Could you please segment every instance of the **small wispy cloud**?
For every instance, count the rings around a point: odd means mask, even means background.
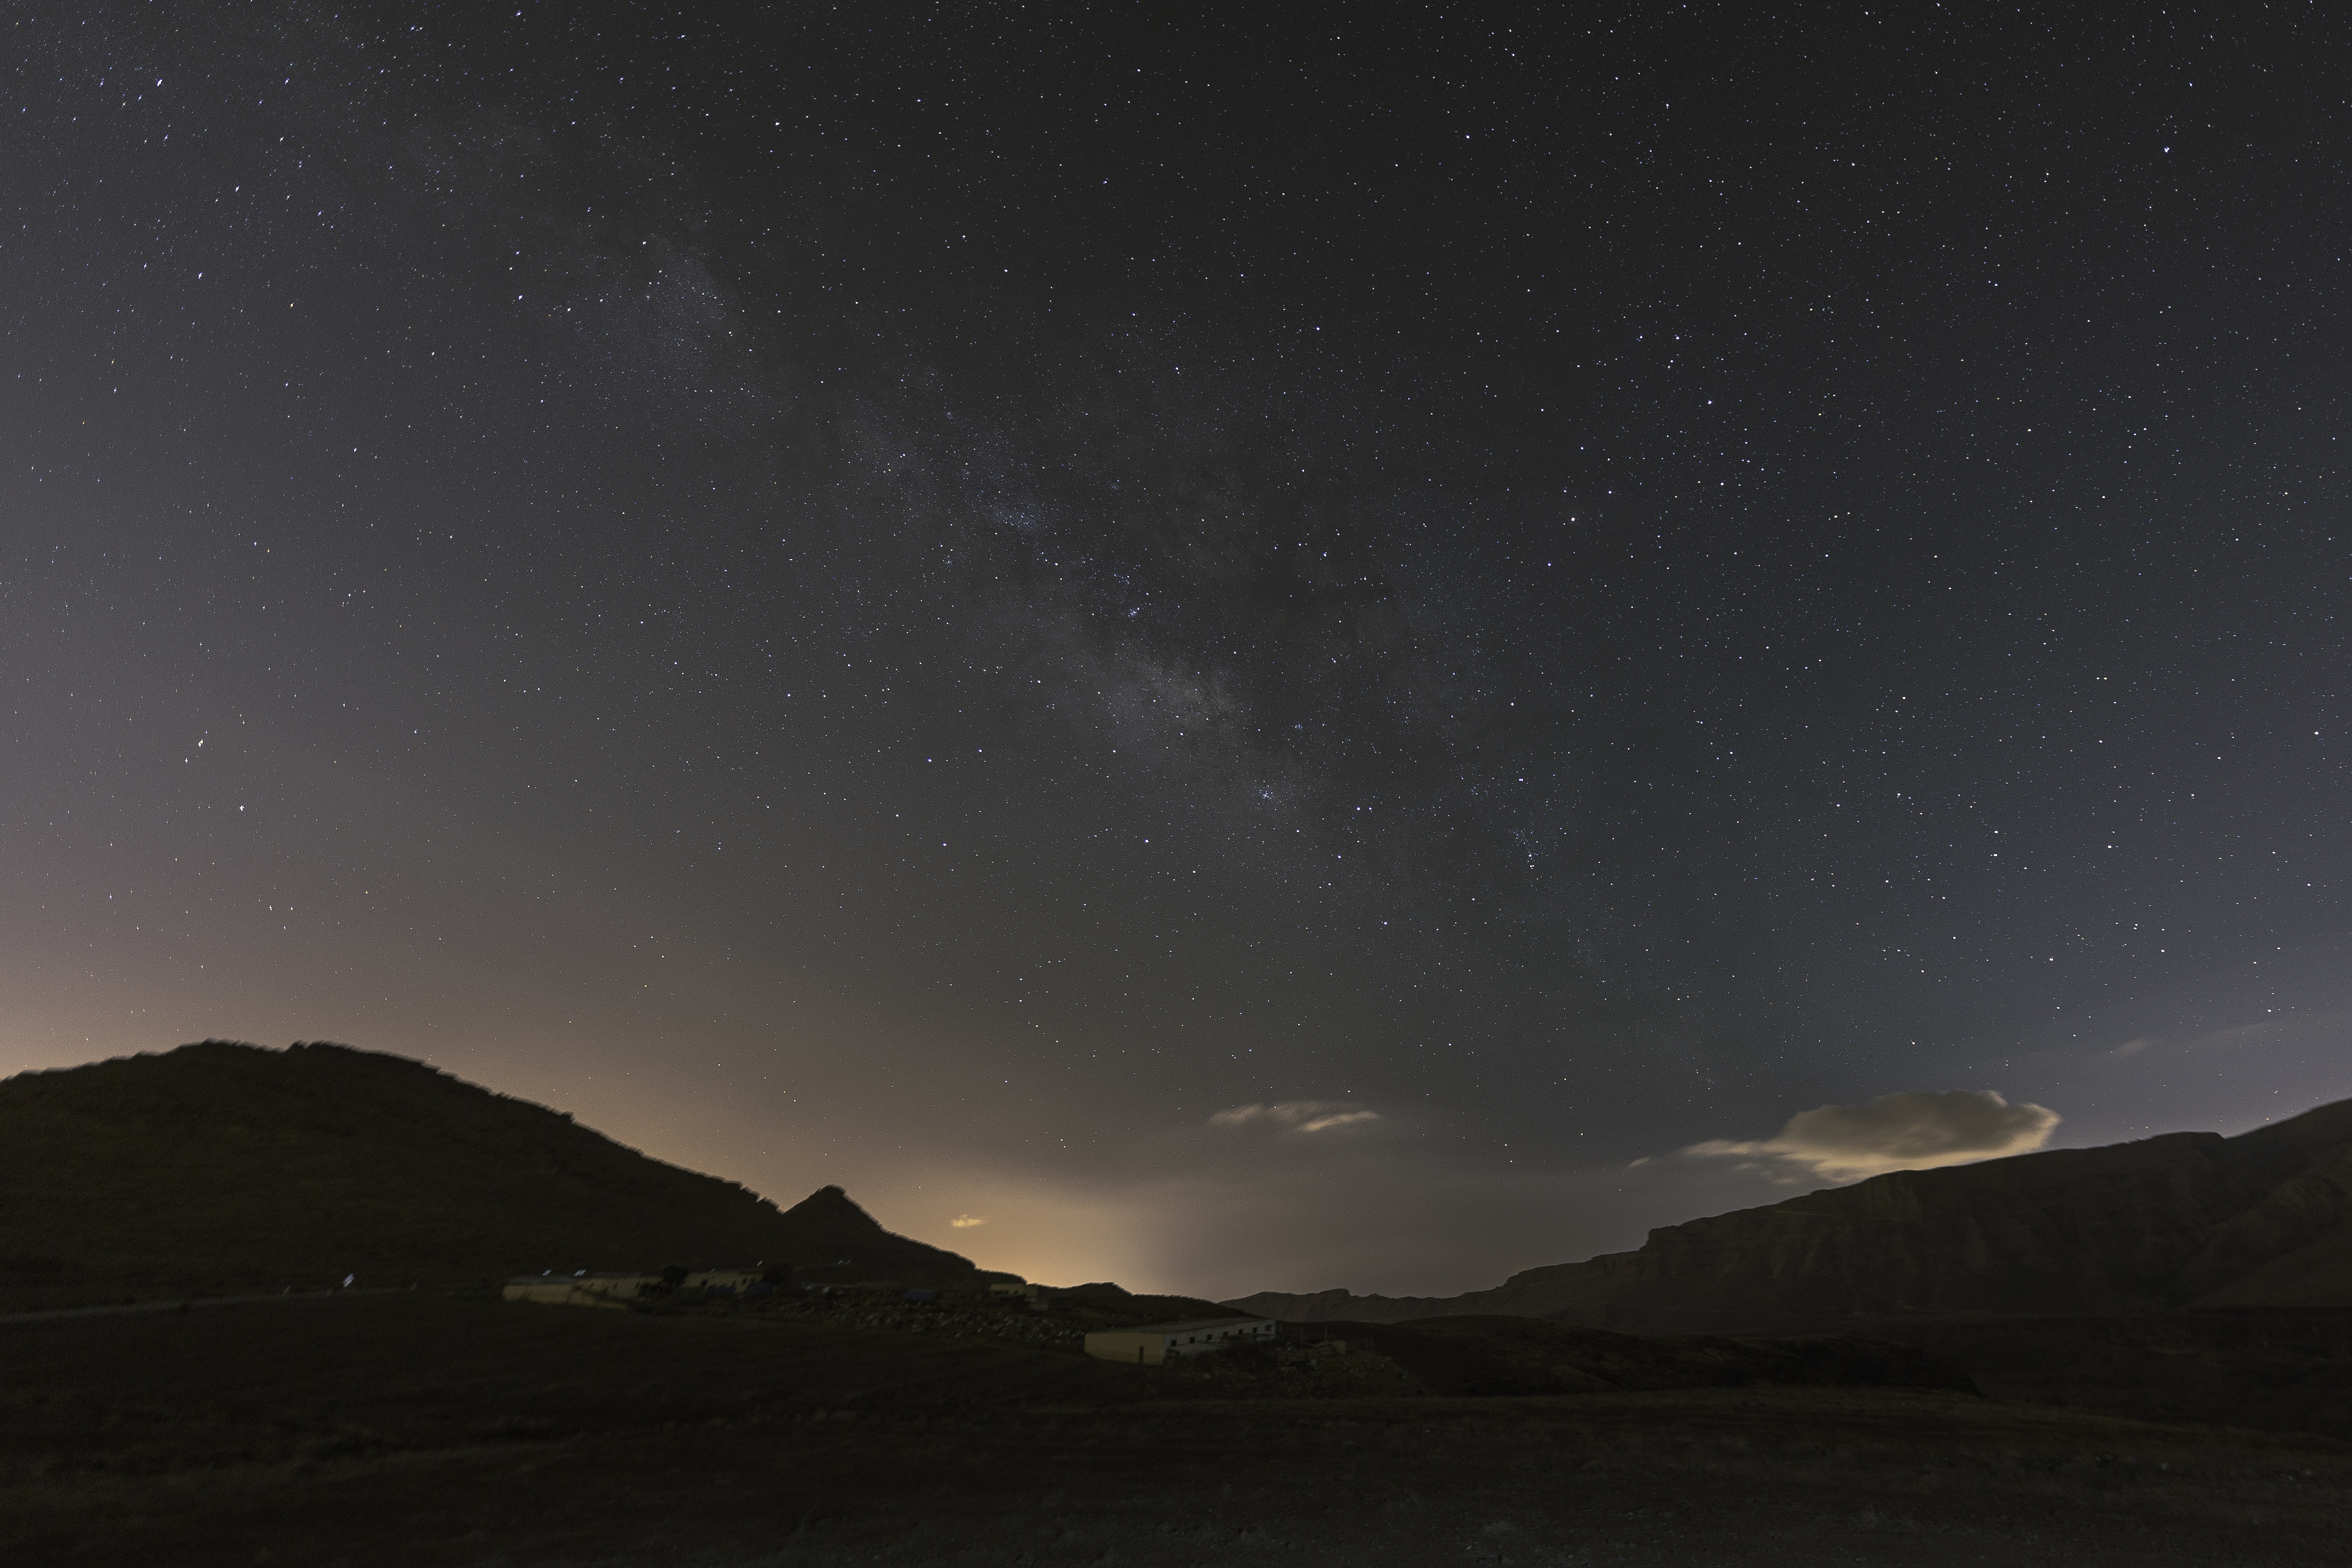
[[[1262,1124],[1288,1132],[1313,1134],[1381,1120],[1379,1113],[1347,1102],[1299,1101],[1268,1104],[1250,1103],[1217,1112],[1207,1120],[1210,1126],[1236,1128]]]
[[[1851,1105],[1825,1105],[1793,1115],[1774,1138],[1750,1141],[1713,1140],[1687,1146],[1679,1153],[1694,1157],[1742,1157],[1832,1180],[1852,1180],[1897,1170],[1932,1168],[2030,1152],[2042,1146],[2061,1120],[2056,1113],[2032,1103],[2012,1104],[1993,1091],[1905,1092]]]
[[[958,1229],[976,1228],[987,1224],[987,1217],[961,1214],[950,1220],[951,1227]]]

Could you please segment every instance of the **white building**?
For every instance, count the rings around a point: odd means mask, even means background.
[[[1275,1320],[1260,1318],[1226,1318],[1188,1321],[1089,1333],[1085,1337],[1085,1350],[1090,1356],[1133,1364],[1159,1365],[1185,1357],[1254,1343],[1272,1343],[1276,1333]]]

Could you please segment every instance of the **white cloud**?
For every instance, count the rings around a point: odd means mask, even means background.
[[[980,1227],[987,1223],[987,1217],[961,1214],[950,1221],[952,1228],[961,1229]]]
[[[1932,1168],[2024,1153],[2042,1146],[2061,1117],[2038,1104],[2011,1104],[1993,1091],[1900,1092],[1855,1105],[1823,1105],[1791,1117],[1775,1138],[1755,1141],[1714,1140],[1688,1146],[1680,1152],[1692,1157],[1740,1156],[1766,1159],[1831,1180],[1852,1180],[1895,1170]]]
[[[1252,1103],[1223,1110],[1210,1116],[1207,1125],[1217,1127],[1242,1127],[1255,1124],[1308,1134],[1381,1120],[1378,1113],[1349,1103],[1320,1101],[1301,1101],[1265,1104]]]

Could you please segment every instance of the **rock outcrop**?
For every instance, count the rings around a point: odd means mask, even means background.
[[[1266,1292],[1226,1303],[1234,1309],[1296,1321],[1400,1322],[1432,1316],[1506,1313],[1646,1333],[1776,1332],[1925,1316],[2125,1313],[2198,1306],[2352,1307],[2352,1100],[2235,1137],[2188,1132],[2100,1148],[2044,1152],[1959,1167],[1885,1175],[1848,1186],[1654,1230],[1640,1250],[1525,1270],[1496,1288],[1451,1298],[1352,1297],[1343,1290],[1300,1295]]]
[[[788,1263],[807,1276],[953,1285],[983,1278],[968,1259],[887,1231],[837,1187],[826,1186],[788,1211],[739,1185],[651,1159],[545,1107],[498,1094],[409,1059],[320,1043],[278,1051],[211,1040],[195,1046],[0,1081],[0,1305],[26,1307],[186,1291],[318,1287],[354,1274],[362,1284],[455,1286],[547,1270],[658,1269],[666,1265]]]

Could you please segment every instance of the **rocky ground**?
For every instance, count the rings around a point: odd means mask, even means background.
[[[686,1300],[658,1304],[654,1310],[818,1325],[982,1339],[1082,1354],[1084,1337],[1094,1319],[1037,1312],[1026,1307],[964,1298],[926,1302],[906,1301],[896,1294],[845,1292],[832,1294],[787,1290],[761,1298]]]

